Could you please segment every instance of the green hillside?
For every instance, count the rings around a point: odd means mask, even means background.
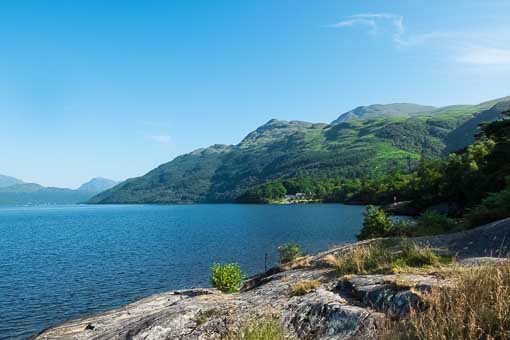
[[[409,171],[415,168],[422,153],[436,158],[455,148],[461,148],[469,144],[477,130],[477,124],[469,122],[484,117],[498,117],[497,111],[509,104],[500,104],[488,114],[482,111],[489,109],[494,102],[471,106],[456,106],[408,117],[383,117],[350,120],[330,125],[293,121],[272,120],[252,132],[235,146],[217,145],[180,156],[140,177],[129,180],[92,198],[89,203],[169,203],[192,202],[223,202],[234,201],[249,188],[271,180],[302,177],[321,178],[364,178],[388,173],[394,170]],[[503,98],[495,103],[509,98]]]
[[[360,106],[339,116],[332,124],[336,124],[357,119],[368,119],[380,117],[409,117],[424,113],[436,111],[438,108],[431,106],[427,106],[409,103],[395,103],[393,104],[377,104],[366,106]]]

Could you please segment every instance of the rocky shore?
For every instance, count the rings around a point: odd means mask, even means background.
[[[214,289],[194,289],[175,291],[159,294],[111,311],[66,322],[51,328],[32,338],[40,340],[95,339],[144,339],[148,340],[171,339],[221,339],[225,334],[237,329],[250,320],[257,320],[269,315],[277,315],[290,335],[298,339],[375,339],[378,327],[387,319],[396,319],[408,313],[410,306],[419,302],[420,294],[434,287],[450,286],[451,282],[445,277],[431,273],[413,273],[382,275],[355,275],[339,276],[333,267],[327,265],[330,256],[340,257],[355,246],[376,242],[372,240],[361,243],[341,246],[319,254],[298,259],[284,268],[275,268],[244,281],[241,292],[233,294],[224,294]],[[474,266],[501,261],[510,248],[510,218],[464,232],[440,236],[417,238],[415,242],[429,245],[441,253],[453,255],[459,266]],[[292,287],[304,281],[318,282],[317,287],[304,294],[295,294]]]

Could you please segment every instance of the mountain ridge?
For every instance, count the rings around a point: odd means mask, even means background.
[[[7,187],[17,184],[20,184],[24,183],[23,181],[14,177],[4,175],[0,175],[0,188]]]
[[[36,183],[27,183],[17,179],[16,182],[11,181],[11,185],[0,186],[0,204],[28,205],[49,204],[72,204],[85,202],[102,191],[99,185],[109,185],[108,189],[112,187],[112,182],[117,185],[117,182],[102,178],[98,181],[94,181],[99,178],[95,178],[79,187],[84,189],[75,189],[52,187],[46,187]],[[13,177],[0,175],[4,178],[15,178]],[[98,186],[93,185],[98,184]]]
[[[382,116],[401,117],[408,117],[420,114],[433,112],[438,109],[438,107],[421,105],[412,103],[392,103],[390,104],[374,104],[366,106],[360,106],[350,111],[341,114],[337,119],[332,122],[332,124],[336,124],[355,119],[368,119]]]
[[[85,183],[82,184],[77,190],[81,191],[85,191],[89,192],[98,193],[111,188],[120,182],[109,179],[101,177],[95,177]]]
[[[339,115],[339,117],[332,122],[333,125],[352,120],[361,119],[370,119],[380,117],[411,117],[423,115],[432,115],[446,112],[450,112],[460,110],[475,112],[489,109],[497,103],[510,100],[510,95],[496,99],[490,100],[474,105],[464,104],[439,107],[410,103],[375,104],[364,106],[359,106],[354,109]]]
[[[299,177],[334,178],[361,178],[398,170],[410,171],[417,164],[422,154],[437,157],[443,155],[453,147],[460,148],[469,144],[468,138],[453,146],[452,134],[460,127],[465,126],[467,134],[475,135],[477,124],[465,125],[472,119],[476,119],[478,110],[487,109],[492,101],[472,106],[454,106],[436,113],[422,114],[411,117],[375,117],[368,119],[355,119],[333,124],[286,121],[272,119],[251,132],[236,145],[215,145],[188,153],[161,165],[142,176],[128,180],[92,198],[88,203],[180,203],[233,202],[250,187],[272,180]],[[489,115],[496,119],[499,113]],[[505,101],[505,107],[510,105]]]

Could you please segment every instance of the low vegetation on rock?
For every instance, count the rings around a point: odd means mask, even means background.
[[[291,244],[285,244],[278,247],[278,250],[281,264],[286,264],[295,260],[299,257],[303,256],[303,254],[299,245]]]
[[[346,253],[339,255],[329,255],[324,259],[324,263],[329,266],[334,267],[341,275],[354,274],[388,274],[398,272],[403,268],[417,268],[427,266],[438,266],[451,262],[451,257],[442,257],[438,255],[429,247],[420,246],[415,243],[408,241],[402,241],[394,250],[390,249],[382,242],[374,242],[370,244],[356,246]]]
[[[219,264],[217,263],[212,266],[211,284],[214,287],[225,293],[233,293],[238,292],[242,282],[243,276],[241,269],[239,265],[234,263],[228,264]]]
[[[283,328],[279,319],[273,316],[268,316],[259,321],[253,322],[247,325],[236,331],[230,333],[223,339],[228,340],[289,340],[292,338],[286,334]]]
[[[382,209],[376,208],[372,206],[368,206],[364,215],[363,227],[357,237],[359,240],[363,240],[387,236],[393,233],[393,230],[396,229],[396,225]]]
[[[408,316],[397,322],[391,323],[382,333],[382,339],[403,339],[432,340],[455,339],[487,339],[502,340],[510,338],[510,265],[507,261],[502,264],[477,267],[459,272],[452,287],[445,288],[435,287],[429,292],[421,295],[422,303],[418,306],[412,308]]]
[[[297,296],[299,296],[307,294],[316,289],[320,286],[320,282],[317,280],[303,280],[296,283],[291,287],[292,295]]]

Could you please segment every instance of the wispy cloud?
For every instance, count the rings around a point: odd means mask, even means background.
[[[491,30],[485,33],[464,31],[460,32],[448,31],[442,31],[415,33],[411,33],[406,29],[404,17],[400,15],[389,13],[368,13],[354,15],[326,27],[335,28],[346,28],[356,26],[366,27],[370,36],[389,35],[396,48],[418,48],[422,47],[442,51],[447,59],[463,65],[492,66],[503,66],[510,67],[510,32]]]
[[[147,137],[149,138],[149,139],[158,143],[167,145],[172,143],[172,137],[168,135],[152,135]]]
[[[404,18],[399,15],[388,13],[368,13],[364,14],[359,14],[351,16],[341,21],[328,26],[334,28],[349,27],[359,25],[365,26],[369,28],[369,32],[373,35],[380,33],[383,26],[389,26],[392,33],[394,42],[400,44],[402,35],[405,33]]]

